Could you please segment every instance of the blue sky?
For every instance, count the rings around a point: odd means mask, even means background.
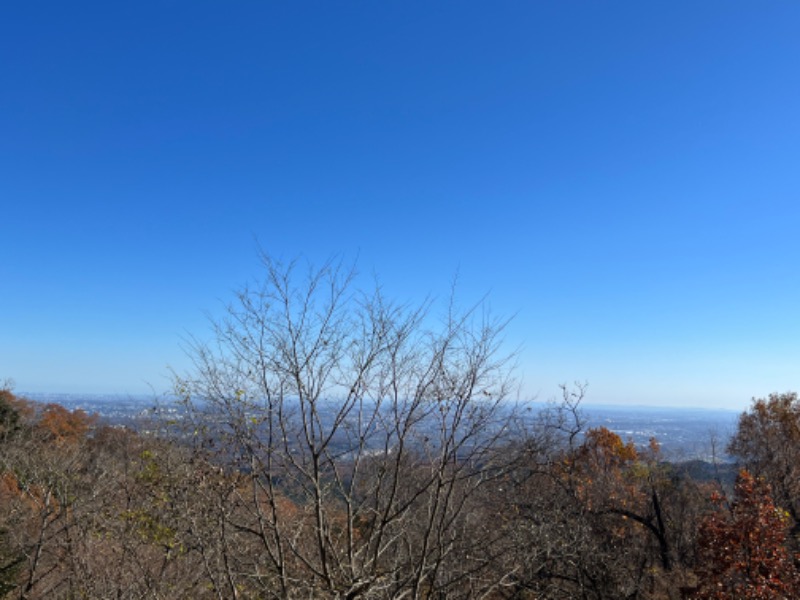
[[[389,294],[405,302],[446,295],[456,272],[464,304],[488,295],[494,313],[515,316],[507,335],[509,347],[520,346],[519,371],[525,396],[550,397],[561,382],[588,381],[590,402],[745,407],[753,396],[800,388],[800,68],[800,4],[794,1],[546,2],[306,2],[147,0],[139,2],[14,2],[0,8],[0,378],[14,378],[18,390],[137,393],[167,388],[168,367],[186,367],[180,337],[206,331],[205,312],[216,314],[235,289],[258,274],[257,244],[278,257],[304,256],[317,263],[333,255],[356,259],[362,273],[377,274]]]

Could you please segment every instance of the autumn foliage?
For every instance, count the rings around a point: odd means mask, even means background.
[[[88,414],[81,409],[69,410],[58,404],[51,403],[44,406],[36,423],[36,428],[47,436],[49,440],[58,443],[76,443],[84,439],[96,421],[96,416]]]
[[[736,482],[733,500],[729,504],[722,495],[715,495],[716,511],[708,515],[700,526],[698,540],[698,587],[688,597],[698,600],[786,600],[800,597],[800,573],[797,569],[796,558],[791,555],[786,547],[787,532],[789,519],[786,511],[776,506],[766,483],[753,477],[748,471],[742,469]]]
[[[2,389],[0,401],[0,598],[20,599],[69,598],[361,598],[365,600],[481,597],[493,600],[617,600],[787,600],[800,597],[800,579],[790,533],[794,521],[787,507],[773,495],[769,479],[742,470],[730,495],[682,475],[661,456],[657,441],[640,448],[607,428],[585,429],[574,406],[569,420],[542,419],[538,426],[500,449],[505,459],[482,471],[481,488],[466,489],[475,466],[456,460],[440,473],[453,479],[426,479],[426,462],[389,464],[367,455],[358,466],[339,458],[328,482],[351,482],[354,467],[361,469],[363,481],[349,499],[299,485],[287,478],[267,481],[245,465],[233,467],[235,456],[200,452],[180,436],[140,435],[126,429],[104,426],[91,415],[52,404],[39,406]],[[416,564],[409,560],[418,544],[439,544],[440,573],[413,588]],[[430,487],[447,484],[446,508],[438,508],[414,488],[414,476]],[[353,578],[346,561],[376,561],[373,580]],[[398,487],[393,503],[381,504],[385,489],[366,485],[392,477]],[[757,427],[771,430],[770,447],[780,447],[781,439],[780,428],[766,417]],[[393,535],[405,544],[384,553],[383,536]],[[751,422],[743,418],[737,444],[752,434]],[[790,415],[795,408],[793,399],[774,414]],[[397,511],[404,515],[396,527],[386,527]],[[752,462],[768,473],[775,462]],[[329,573],[321,570],[320,552],[327,556]],[[330,590],[351,576],[349,587]]]

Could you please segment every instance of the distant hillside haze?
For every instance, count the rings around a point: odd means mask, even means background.
[[[735,428],[740,412],[720,409],[704,409],[671,407],[665,408],[641,406],[597,405],[586,402],[581,408],[589,427],[605,427],[641,447],[646,446],[651,438],[656,438],[662,446],[665,456],[675,460],[699,459],[704,460],[725,460],[725,454],[721,452]],[[21,393],[22,396],[44,403],[54,402],[73,409],[78,408],[97,414],[110,423],[131,424],[142,418],[152,416],[155,411],[178,410],[171,399],[158,399],[148,396],[59,393]],[[547,405],[540,403],[529,403],[534,413]]]

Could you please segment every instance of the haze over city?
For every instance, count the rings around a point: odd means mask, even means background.
[[[361,285],[379,281],[388,297],[401,302],[448,299],[452,285],[463,307],[484,299],[494,314],[511,318],[505,337],[508,350],[516,350],[521,397],[547,399],[561,383],[588,382],[586,403],[745,408],[753,397],[797,388],[800,371],[800,253],[796,238],[800,223],[799,4],[795,2],[530,2],[225,3],[147,0],[135,3],[8,3],[0,13],[0,208],[0,379],[11,377],[19,391],[140,394],[169,390],[169,371],[189,368],[181,340],[207,334],[207,315],[217,316],[237,288],[259,277],[259,248],[277,258],[321,263],[333,257],[357,266]]]

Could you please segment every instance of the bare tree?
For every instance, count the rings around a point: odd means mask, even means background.
[[[238,483],[230,488],[219,517],[228,539],[219,562],[229,583],[227,595],[234,598],[248,588],[273,597],[418,598],[444,594],[477,597],[498,585],[497,571],[489,567],[497,535],[475,540],[470,514],[480,491],[503,471],[500,449],[507,435],[511,409],[505,404],[510,394],[509,357],[501,352],[501,336],[505,323],[492,318],[481,304],[460,312],[451,301],[441,319],[432,314],[430,303],[412,307],[389,302],[378,288],[368,293],[356,289],[353,271],[333,262],[300,274],[296,262],[286,265],[263,256],[264,278],[259,287],[243,289],[228,308],[226,319],[213,322],[213,343],[190,342],[194,371],[175,377],[175,386],[186,407],[187,436],[204,455],[238,471]]]

